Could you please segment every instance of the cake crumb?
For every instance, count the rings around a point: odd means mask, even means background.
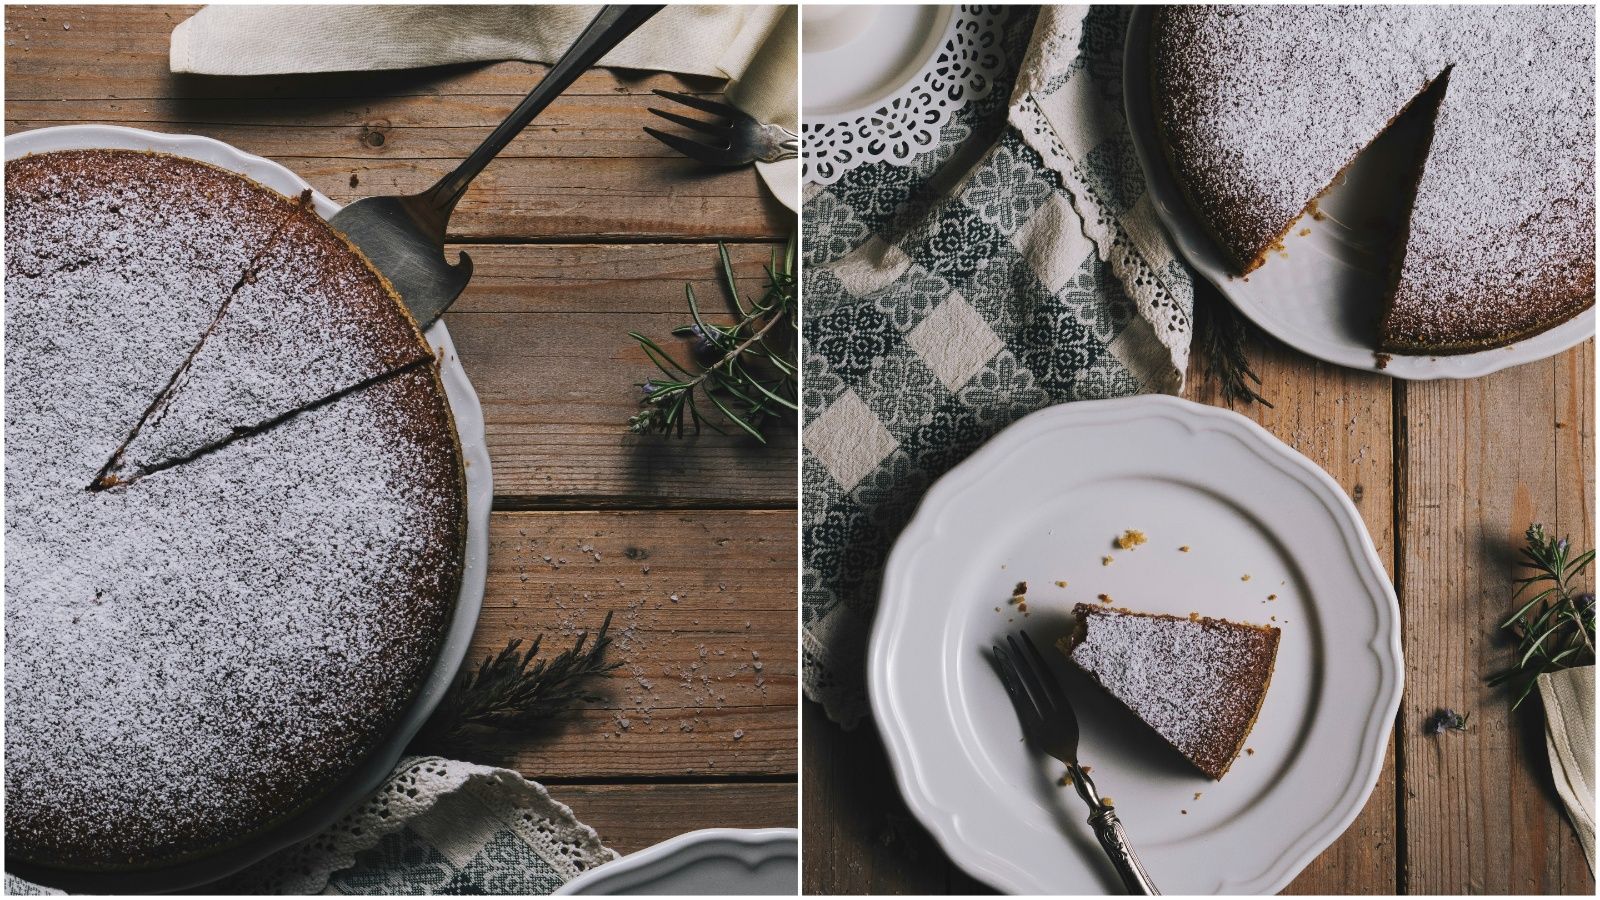
[[[1109,594],[1102,593],[1097,595],[1097,598],[1103,603],[1109,604],[1113,601]]]
[[[1179,552],[1186,553],[1191,552],[1191,547],[1188,545],[1183,545],[1178,548]]]
[[[1142,531],[1135,529],[1129,529],[1124,531],[1122,535],[1114,539],[1114,543],[1117,548],[1123,550],[1130,550],[1140,545],[1147,543],[1147,537]]]
[[[1102,806],[1109,808],[1114,806],[1114,800],[1109,796],[1103,796],[1101,799]]]
[[[1059,588],[1065,588],[1068,586],[1068,582],[1064,580],[1058,580],[1053,583]]]
[[[1107,566],[1111,565],[1113,561],[1113,557],[1108,555],[1102,557],[1102,565]]]
[[[1027,581],[1019,581],[1014,588],[1012,592],[1013,596],[1019,596],[1024,594],[1028,591]]]
[[[1254,755],[1255,751],[1251,748],[1247,747],[1245,751],[1247,755]]]
[[[1071,770],[1069,769],[1062,774],[1058,780],[1058,785],[1063,787],[1073,785],[1074,779]]]
[[[1250,581],[1252,577],[1250,574],[1246,573],[1241,576],[1241,580],[1246,582]]]
[[[1185,809],[1181,809],[1180,812],[1183,815],[1188,815],[1188,811]]]
[[[1193,796],[1193,800],[1199,800],[1202,796],[1202,792],[1195,792]]]
[[[1276,593],[1272,593],[1267,596],[1267,601],[1274,601],[1278,598]]]

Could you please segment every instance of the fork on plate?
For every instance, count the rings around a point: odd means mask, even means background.
[[[1069,700],[1026,632],[1021,631],[1021,643],[1009,634],[1005,640],[1009,650],[998,643],[993,645],[993,656],[1005,687],[1017,710],[1027,738],[1048,754],[1066,765],[1077,793],[1090,808],[1088,822],[1130,894],[1155,895],[1159,893],[1132,848],[1122,825],[1109,801],[1102,798],[1093,782],[1077,760],[1079,730],[1075,714]]]
[[[757,162],[775,162],[796,157],[799,150],[799,136],[778,125],[762,123],[731,105],[683,93],[657,89],[653,93],[668,100],[720,118],[725,121],[706,121],[651,107],[649,111],[664,119],[707,136],[705,143],[645,126],[644,131],[680,154],[711,165],[735,167]]]

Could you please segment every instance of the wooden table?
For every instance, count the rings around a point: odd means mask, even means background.
[[[1252,348],[1252,361],[1273,406],[1240,409],[1329,472],[1354,500],[1395,584],[1402,611],[1406,685],[1380,781],[1353,826],[1289,886],[1290,893],[1568,893],[1593,895],[1596,884],[1552,786],[1537,699],[1513,714],[1506,691],[1485,686],[1484,676],[1506,665],[1513,653],[1495,627],[1510,610],[1515,554],[1527,525],[1540,521],[1587,547],[1594,545],[1594,346],[1593,340],[1562,355],[1476,380],[1409,383],[1323,364],[1276,344]],[[949,863],[899,799],[882,747],[869,723],[849,734],[829,722],[815,703],[804,704],[804,886],[809,893],[967,893],[987,890]],[[1426,736],[1422,724],[1440,706],[1472,713],[1467,733]],[[1186,397],[1221,405],[1217,392],[1191,371]]]
[[[680,441],[627,435],[625,425],[651,368],[626,334],[631,328],[662,338],[685,319],[684,282],[715,298],[715,241],[727,241],[739,272],[756,288],[770,248],[794,232],[794,217],[766,194],[753,170],[711,173],[671,153],[641,132],[652,87],[716,94],[720,81],[596,71],[586,74],[481,175],[455,212],[450,240],[471,250],[477,275],[445,320],[484,407],[495,485],[488,588],[470,660],[543,632],[552,651],[614,609],[619,669],[601,688],[607,699],[553,724],[546,734],[484,746],[474,761],[510,765],[545,784],[611,847],[626,853],[695,828],[795,826],[797,762],[795,434],[784,430],[768,445],[712,434]],[[5,132],[76,123],[100,123],[210,136],[284,164],[336,201],[420,190],[463,158],[536,82],[544,67],[517,63],[400,72],[256,78],[175,77],[167,70],[168,36],[194,7],[7,7]]]

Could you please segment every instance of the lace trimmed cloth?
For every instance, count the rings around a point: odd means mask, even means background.
[[[906,164],[873,163],[848,171],[831,184],[808,186],[804,209],[806,268],[802,560],[804,690],[847,728],[868,712],[865,685],[866,650],[885,557],[929,485],[1001,429],[1028,412],[1060,402],[1180,390],[1191,338],[1194,282],[1158,222],[1123,116],[1122,63],[1127,7],[1004,7],[995,89],[958,110],[939,131],[937,146]]]
[[[402,760],[383,787],[368,801],[322,833],[290,847],[233,876],[207,886],[207,892],[242,894],[483,894],[545,895],[586,871],[617,857],[592,829],[577,820],[571,809],[552,798],[545,788],[514,771],[433,757],[413,757]],[[44,894],[61,893],[6,875],[6,894]]]

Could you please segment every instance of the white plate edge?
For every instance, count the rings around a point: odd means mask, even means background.
[[[1281,459],[1285,473],[1306,476],[1298,479],[1322,501],[1346,537],[1346,547],[1373,596],[1387,602],[1376,604],[1377,632],[1366,645],[1379,663],[1378,703],[1367,719],[1363,758],[1352,771],[1350,783],[1334,806],[1335,813],[1282,853],[1262,875],[1240,884],[1237,890],[1277,893],[1344,832],[1360,813],[1382,774],[1385,748],[1400,703],[1404,674],[1398,602],[1381,560],[1353,503],[1328,473],[1254,422],[1235,412],[1163,395],[1142,395],[1134,397],[1060,404],[1031,413],[1003,430],[931,485],[888,557],[868,654],[868,693],[874,715],[903,799],[952,860],[974,877],[1010,894],[1052,893],[1060,889],[1014,878],[1010,863],[976,851],[960,840],[955,827],[957,812],[940,809],[921,789],[902,723],[890,707],[889,658],[894,649],[887,636],[892,617],[906,612],[893,608],[891,586],[899,581],[907,560],[923,542],[948,493],[960,488],[958,472],[981,472],[1008,432],[1049,420],[1146,405],[1196,431],[1195,422],[1180,419],[1186,414],[1217,429],[1227,431]],[[1225,890],[1237,884],[1224,880]]]
[[[742,829],[738,828],[709,828],[684,833],[592,869],[563,884],[552,895],[572,895],[611,878],[625,875],[681,853],[720,842],[734,843],[746,848],[769,851],[760,855],[758,861],[799,854],[799,831],[793,828]],[[792,845],[793,853],[785,852]],[[749,864],[749,859],[740,859]]]
[[[179,890],[227,877],[325,829],[381,786],[404,755],[405,748],[443,698],[466,656],[481,610],[488,568],[488,528],[493,494],[492,475],[481,403],[459,360],[447,328],[441,318],[425,334],[440,356],[439,370],[460,443],[466,483],[467,529],[461,588],[436,659],[410,705],[388,737],[375,748],[349,779],[279,826],[270,826],[260,846],[250,842],[174,867],[126,873],[92,873],[91,878],[136,879],[148,877],[163,890]],[[301,190],[311,189],[318,213],[327,218],[342,208],[291,170],[274,161],[206,136],[157,132],[123,126],[88,124],[45,127],[4,136],[4,157],[7,162],[24,155],[54,150],[111,148],[161,152],[209,163],[281,190],[263,180],[263,173]],[[339,815],[328,816],[315,827],[295,826],[301,816],[311,816],[328,798],[348,796],[352,800]],[[181,873],[191,866],[205,870],[204,880],[194,881]],[[172,883],[160,883],[160,874],[171,870],[179,873]],[[215,870],[206,866],[227,860]]]

